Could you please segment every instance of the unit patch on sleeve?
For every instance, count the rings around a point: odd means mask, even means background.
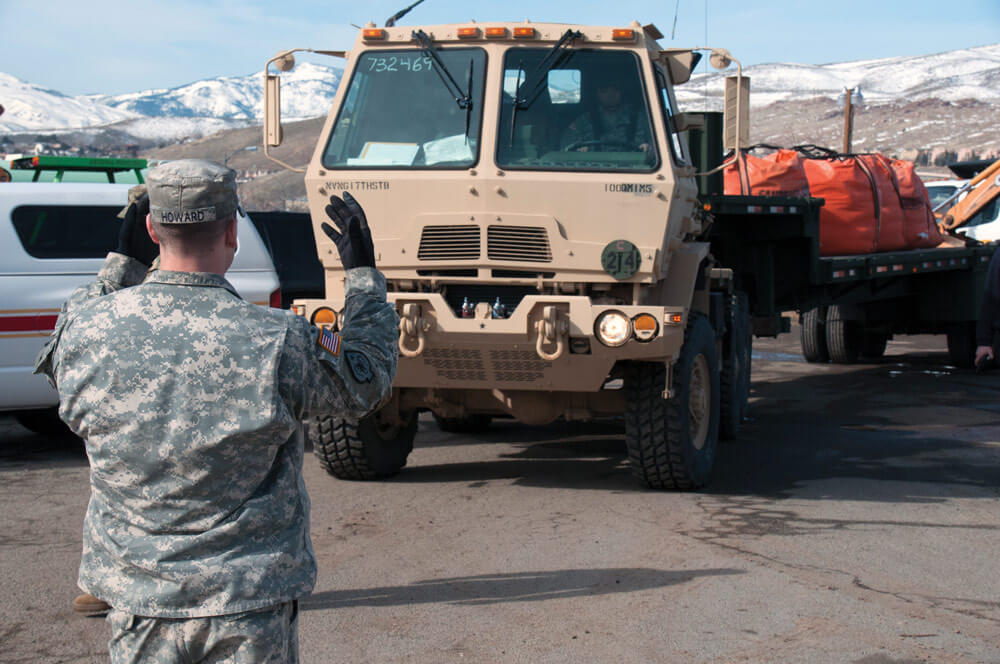
[[[369,383],[373,377],[373,371],[369,360],[364,354],[357,351],[347,351],[344,355],[351,373],[356,381],[360,383]]]
[[[327,329],[320,329],[317,341],[318,345],[328,352],[335,356],[339,355],[341,340],[339,336]]]

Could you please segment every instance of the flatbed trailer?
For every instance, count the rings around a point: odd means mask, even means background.
[[[816,198],[783,198],[750,196],[702,195],[703,207],[713,218],[710,234],[712,253],[722,266],[733,270],[735,289],[748,293],[755,336],[774,336],[790,328],[785,312],[798,311],[803,317],[803,351],[807,360],[851,363],[862,357],[880,357],[888,339],[897,334],[946,334],[952,362],[960,366],[971,366],[975,347],[974,329],[984,291],[986,273],[996,245],[960,246],[843,256],[821,256],[819,252],[819,212],[824,200]]]

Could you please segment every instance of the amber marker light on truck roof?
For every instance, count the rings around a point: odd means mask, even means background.
[[[635,41],[635,31],[632,29],[612,29],[612,39],[618,41]]]
[[[380,28],[369,28],[367,29],[363,29],[362,34],[363,39],[367,41],[384,40],[387,38],[387,31]]]
[[[507,28],[503,27],[486,27],[485,30],[485,36],[488,38],[506,38],[507,34]]]
[[[478,27],[464,27],[457,29],[457,37],[460,39],[477,39],[480,35],[480,31]]]
[[[513,31],[513,36],[516,38],[534,38],[536,35],[536,30],[532,27],[515,27]]]

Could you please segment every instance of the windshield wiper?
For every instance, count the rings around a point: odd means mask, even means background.
[[[530,96],[521,96],[521,75],[523,71],[523,59],[519,64],[517,81],[515,85],[515,92],[512,106],[508,148],[513,147],[514,133],[517,113],[519,109],[528,109],[543,90],[542,84],[548,72],[560,61],[563,54],[562,50],[566,48],[574,41],[584,36],[580,31],[567,30],[560,39],[548,52],[535,68],[530,76],[526,77],[523,85],[529,92]],[[529,81],[533,81],[534,85],[528,89]]]
[[[433,60],[436,65],[435,70],[448,91],[454,98],[460,109],[467,110],[471,109],[472,105],[471,89],[472,75],[470,62],[469,89],[463,92],[449,70],[436,52],[428,35],[422,30],[412,32],[412,37],[420,43],[421,51]]]
[[[580,31],[567,30],[560,39],[548,52],[538,64],[531,74],[524,79],[523,87],[528,90],[528,95],[521,96],[521,85],[516,89],[514,103],[515,109],[519,108],[526,109],[533,103],[540,93],[547,74],[561,59],[563,49],[568,48],[572,42],[584,36]],[[534,84],[529,86],[529,82]]]

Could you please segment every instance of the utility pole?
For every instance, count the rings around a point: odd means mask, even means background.
[[[853,118],[853,109],[852,98],[855,88],[847,88],[845,91],[845,110],[844,129],[843,148],[842,152],[845,154],[850,154],[852,150]]]

